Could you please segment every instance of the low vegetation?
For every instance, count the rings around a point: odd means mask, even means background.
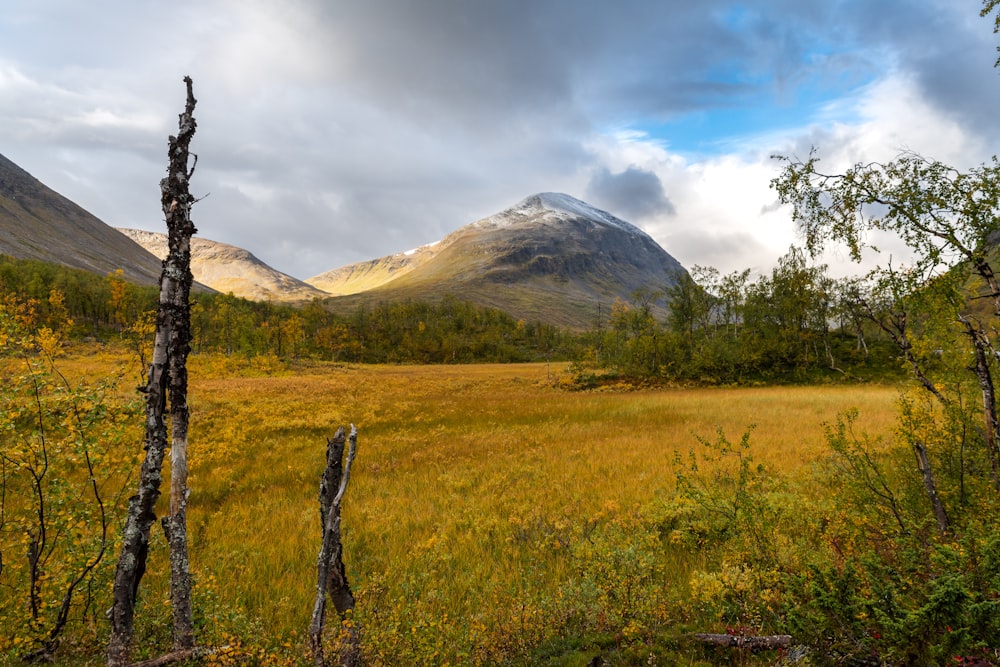
[[[933,664],[954,659],[986,661],[994,641],[997,541],[989,528],[998,517],[982,480],[961,479],[956,451],[941,459],[941,494],[956,512],[956,530],[947,536],[937,532],[910,454],[897,446],[899,389],[891,385],[731,388],[576,390],[566,365],[357,366],[320,362],[200,355],[192,357],[191,501],[188,515],[199,643],[230,647],[213,658],[216,664],[298,665],[308,663],[308,627],[320,530],[316,490],[325,459],[325,436],[348,420],[361,424],[360,450],[343,511],[345,556],[358,601],[355,615],[367,664],[585,664],[599,654],[611,664],[773,664],[774,654],[755,656],[701,644],[692,637],[697,631],[746,635],[790,634],[815,665],[882,660],[894,664]],[[7,448],[14,427],[26,444],[37,443],[37,432],[6,421],[2,541],[4,601],[0,615],[0,651],[11,660],[29,653],[48,632],[67,582],[93,554],[99,527],[81,468],[61,469],[55,543],[38,590],[40,620],[32,620],[25,554],[37,514],[18,485],[26,479]],[[120,377],[119,389],[101,395],[115,430],[102,426],[101,466],[133,463],[143,426],[126,418],[140,367],[131,353],[87,345],[65,347],[52,359],[82,403],[100,377]],[[65,665],[102,663],[111,561],[102,560],[79,587],[57,656]],[[140,592],[136,659],[153,656],[169,644],[168,569],[163,536],[154,530],[149,567]],[[120,518],[129,480],[101,474],[98,481],[110,516]],[[36,400],[32,391],[5,391],[5,416],[19,403],[30,422]],[[48,441],[94,442],[53,418]],[[25,359],[7,357],[5,376],[16,377]],[[54,396],[42,402],[52,418],[66,413]],[[903,405],[918,408],[918,394],[904,397]]]
[[[271,356],[286,360],[307,359],[365,363],[461,363],[547,361],[573,361],[581,387],[612,381],[747,384],[857,380],[901,379],[902,375],[890,339],[858,311],[851,282],[828,279],[824,267],[809,266],[802,252],[792,249],[772,274],[751,282],[748,270],[723,277],[709,269],[699,269],[666,292],[650,290],[601,308],[595,304],[595,323],[590,331],[566,331],[544,323],[519,321],[500,311],[445,296],[439,303],[405,302],[363,304],[347,317],[329,312],[319,300],[300,308],[216,294],[195,294],[193,307],[194,351],[244,357]],[[75,323],[64,332],[68,339],[138,340],[151,333],[156,290],[127,283],[118,273],[102,277],[35,261],[0,258],[0,288],[33,300],[43,322],[67,316]],[[659,322],[651,315],[652,300],[670,297],[670,320]]]
[[[817,528],[808,521],[845,521],[813,478],[831,452],[822,445],[825,416],[865,405],[856,427],[878,435],[892,431],[894,387],[715,389],[581,392],[572,390],[571,374],[544,365],[410,366],[353,366],[202,355],[192,358],[191,499],[189,521],[200,641],[233,647],[227,657],[270,665],[304,662],[320,529],[315,497],[325,458],[325,436],[347,420],[361,424],[360,453],[344,508],[345,556],[358,599],[356,621],[362,629],[365,654],[372,664],[575,663],[600,654],[624,664],[698,664],[713,655],[687,636],[696,631],[778,632],[786,627],[776,597],[767,616],[750,600],[757,584],[747,580],[735,591],[724,581],[745,566],[729,532],[745,519],[736,505],[733,526],[711,503],[742,502],[741,493],[778,513],[758,527],[782,557],[803,568],[808,549],[791,546]],[[89,583],[94,599],[75,608],[62,653],[69,662],[100,662],[109,569],[105,562]],[[163,538],[154,532],[153,556],[143,585],[138,633],[151,656],[169,639],[168,579]],[[132,357],[76,348],[57,360],[72,386],[113,371],[131,379],[139,370]],[[5,655],[17,656],[33,639],[23,619],[26,592],[11,571],[3,574],[11,594],[2,627]],[[137,422],[114,441],[118,457],[132,458],[142,435]],[[8,493],[5,538],[16,539],[20,508]],[[712,486],[713,500],[703,494],[701,473],[735,486]],[[756,424],[745,449],[719,442],[740,439],[748,424]],[[23,559],[20,547],[4,541],[5,563]],[[730,463],[739,460],[750,464],[751,480]]]

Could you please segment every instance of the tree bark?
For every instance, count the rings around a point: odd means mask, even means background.
[[[189,195],[166,202],[166,188],[161,184],[164,195],[164,207],[169,234],[169,253],[163,264],[153,354],[146,389],[146,433],[144,447],[146,454],[141,468],[138,493],[130,498],[120,554],[114,579],[113,604],[109,616],[112,625],[107,655],[108,667],[118,667],[130,664],[130,650],[134,627],[134,613],[139,584],[145,570],[151,525],[156,518],[154,508],[159,497],[162,480],[162,465],[167,445],[167,428],[164,416],[168,391],[186,394],[186,372],[179,372],[177,354],[182,351],[185,360],[190,340],[190,314],[189,297],[192,278],[190,268],[190,236],[195,231],[187,215],[192,202]],[[192,80],[186,76],[187,101],[184,113],[180,115],[180,133],[169,139],[170,168],[166,184],[183,182],[184,192],[193,169],[187,170],[188,146],[196,128],[192,114],[196,101],[192,95]],[[186,398],[171,394],[172,415],[185,414],[178,434],[178,420],[174,420],[175,440],[179,435],[186,444]],[[174,542],[187,535],[182,525],[175,522],[171,515],[172,585],[174,590]],[[186,457],[180,465],[185,469],[181,474],[186,496]],[[186,548],[182,559],[186,565]],[[190,618],[190,604],[186,614]]]
[[[948,517],[943,504],[937,492],[932,470],[925,445],[917,439],[913,444],[918,463],[918,468],[923,478],[926,493],[931,504],[939,532],[946,535],[950,529]]]
[[[328,594],[342,620],[354,607],[355,601],[347,579],[342,554],[340,508],[356,453],[357,431],[352,424],[346,461],[343,457],[346,439],[343,427],[339,428],[333,439],[328,439],[327,464],[321,479],[319,496],[322,531],[322,545],[318,560],[317,592],[309,632],[315,667],[325,667],[323,633],[325,624],[326,598]],[[357,629],[352,625],[347,628],[347,637],[341,649],[339,663],[344,666],[360,664],[360,649]]]
[[[1000,442],[997,437],[1000,433],[1000,423],[998,423],[996,396],[990,365],[990,360],[994,355],[989,339],[980,326],[974,326],[967,316],[960,315],[959,320],[964,326],[972,344],[975,355],[975,365],[968,367],[976,376],[982,397],[983,409],[983,436],[991,466],[991,476],[995,488],[1000,489]]]
[[[192,79],[185,77],[187,92],[185,110],[179,117],[179,131],[176,137],[170,136],[168,143],[169,168],[167,177],[161,180],[161,205],[167,222],[170,252],[179,258],[179,268],[183,273],[179,282],[177,300],[183,307],[179,309],[170,337],[168,354],[170,378],[171,436],[171,484],[169,516],[163,519],[163,527],[170,547],[171,583],[171,598],[173,614],[173,649],[178,650],[193,648],[195,644],[191,598],[190,568],[187,545],[186,516],[188,465],[187,459],[189,411],[187,401],[188,378],[186,364],[191,342],[190,291],[193,279],[190,267],[191,236],[197,231],[190,218],[191,207],[194,202],[189,190],[189,182],[196,166],[189,167],[189,146],[197,127],[193,114],[197,101],[194,97]]]

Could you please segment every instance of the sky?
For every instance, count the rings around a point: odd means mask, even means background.
[[[614,0],[4,0],[0,20],[0,153],[110,225],[165,232],[158,185],[167,170],[166,146],[184,106],[184,75],[193,78],[198,127],[191,150],[199,155],[191,191],[201,199],[191,212],[200,236],[246,248],[273,267],[301,279],[347,264],[413,249],[541,191],[565,192],[641,227],[686,267],[767,271],[800,237],[769,183],[781,169],[773,154],[806,157],[814,147],[828,172],[913,151],[966,169],[988,161],[1000,145],[1000,80],[992,18],[980,18],[981,0]],[[847,261],[835,252],[825,259],[835,268]]]

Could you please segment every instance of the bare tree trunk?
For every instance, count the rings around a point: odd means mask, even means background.
[[[994,487],[1000,489],[1000,443],[997,438],[1000,434],[1000,425],[998,421],[995,390],[990,365],[990,358],[994,356],[988,337],[981,328],[976,326],[965,316],[959,316],[959,321],[963,324],[972,343],[975,354],[975,364],[969,368],[976,376],[982,396],[983,410],[983,436],[991,465],[991,474]]]
[[[346,439],[343,427],[339,428],[333,439],[328,439],[327,464],[321,479],[319,496],[322,531],[322,545],[318,560],[317,592],[309,632],[315,667],[324,667],[323,633],[325,624],[326,598],[328,594],[341,618],[354,608],[355,600],[347,580],[342,555],[340,506],[349,480],[351,468],[356,454],[357,431],[352,424],[349,439],[350,443],[345,463],[343,457]],[[351,626],[347,628],[348,635],[341,649],[339,664],[349,666],[360,664],[359,636],[355,627]]]
[[[187,457],[188,438],[187,371],[186,364],[191,342],[190,291],[193,279],[190,269],[190,241],[196,230],[190,218],[190,211],[194,200],[189,191],[189,182],[194,170],[194,165],[189,169],[189,146],[197,127],[193,114],[196,103],[190,77],[185,77],[187,92],[185,111],[179,118],[179,132],[177,137],[170,137],[168,154],[170,162],[167,178],[161,180],[161,204],[168,225],[170,250],[179,256],[181,269],[184,273],[178,287],[178,302],[184,304],[176,319],[170,339],[169,351],[171,426],[171,485],[169,514],[162,523],[170,548],[171,582],[171,598],[173,614],[173,649],[178,650],[193,648],[195,644],[191,598],[190,568],[187,546],[186,514],[188,466]]]
[[[937,492],[932,470],[925,445],[918,440],[913,443],[914,450],[917,457],[919,470],[923,478],[926,493],[931,503],[939,532],[945,534],[949,532],[950,528],[948,517],[943,504]]]
[[[192,202],[187,194],[187,182],[194,169],[187,170],[188,146],[196,128],[192,114],[196,101],[193,96],[191,78],[185,77],[187,100],[185,111],[180,117],[180,133],[169,140],[170,172],[161,185],[169,234],[169,253],[163,264],[153,354],[146,389],[146,415],[145,458],[141,468],[138,492],[130,500],[114,582],[113,605],[109,613],[112,627],[106,662],[111,667],[128,665],[134,626],[134,612],[139,584],[145,570],[151,525],[155,519],[154,507],[160,495],[163,461],[167,444],[167,427],[164,419],[169,381],[174,421],[174,443],[180,436],[186,449],[187,415],[186,396],[186,371],[182,372],[190,341],[190,312],[189,297],[192,280],[190,268],[190,237],[194,230],[188,215]],[[187,617],[190,624],[190,584],[187,576],[186,533],[181,512],[181,523],[176,523],[172,502],[168,539],[171,543],[172,589],[177,589],[176,580],[187,581]],[[165,200],[171,183],[183,183],[184,198]],[[186,453],[180,462],[182,498],[186,495]],[[175,544],[180,539],[185,545],[182,557],[174,558]],[[174,577],[175,561],[184,565],[182,576]],[[178,603],[174,600],[175,616]]]
[[[119,667],[130,664],[130,647],[134,626],[134,608],[140,580],[144,573],[151,525],[155,518],[154,507],[159,496],[162,477],[162,464],[167,444],[167,431],[163,416],[166,400],[167,348],[168,328],[162,303],[171,299],[172,280],[165,268],[161,280],[161,307],[158,314],[158,324],[146,393],[146,415],[145,458],[141,467],[138,493],[129,499],[127,519],[123,530],[122,546],[116,570],[113,591],[113,605],[109,613],[111,628],[107,658],[108,667]]]

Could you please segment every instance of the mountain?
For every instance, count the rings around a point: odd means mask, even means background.
[[[193,236],[191,240],[191,270],[196,281],[222,293],[229,293],[249,299],[261,301],[302,302],[330,295],[304,282],[273,269],[246,250],[238,247]],[[132,229],[117,230],[157,257],[165,258],[168,251],[167,234]]]
[[[140,284],[157,285],[163,263],[143,248],[79,206],[49,188],[0,154],[0,253],[19,258],[41,260],[105,275],[120,268],[127,279]]]
[[[601,307],[605,313],[616,298],[627,298],[640,288],[658,289],[671,284],[684,268],[641,229],[573,197],[557,193],[541,193],[529,197],[505,211],[464,226],[438,242],[411,251],[343,267],[310,278],[305,282],[336,296],[329,301],[335,308],[350,309],[364,302],[402,299],[437,300],[447,294],[482,305],[503,309],[515,317],[575,328],[592,327]]]

